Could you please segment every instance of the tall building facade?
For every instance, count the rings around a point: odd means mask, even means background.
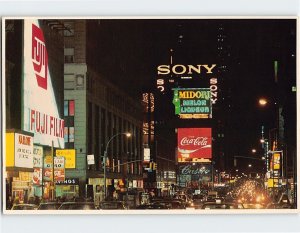
[[[135,100],[119,87],[113,84],[114,71],[112,70],[112,78],[105,77],[91,65],[90,67],[91,58],[95,55],[97,51],[90,49],[88,44],[93,40],[93,33],[89,33],[93,28],[88,25],[90,21],[80,20],[65,20],[64,23],[70,30],[65,33],[65,72],[64,76],[65,112],[65,142],[66,148],[75,149],[76,153],[76,169],[66,171],[66,176],[79,179],[80,188],[79,195],[82,196],[92,197],[98,188],[104,190],[105,180],[106,184],[107,196],[111,198],[115,190],[119,195],[120,200],[127,191],[132,193],[136,193],[143,188],[142,167],[142,107],[139,99]],[[106,176],[104,176],[104,166],[103,161],[106,154]],[[132,137],[126,138],[125,133],[130,132]]]

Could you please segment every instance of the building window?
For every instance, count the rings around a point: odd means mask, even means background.
[[[65,148],[68,149],[74,149],[75,135],[74,119],[75,113],[75,101],[73,100],[65,100],[64,103],[64,118],[65,122],[64,135]]]
[[[73,63],[75,62],[74,57],[74,48],[65,48],[64,51],[64,57],[65,63]]]
[[[64,25],[65,26],[64,35],[66,37],[74,36],[74,29],[75,25],[74,27],[74,22],[65,22]]]
[[[65,74],[64,77],[64,90],[74,90],[75,86],[74,74]]]

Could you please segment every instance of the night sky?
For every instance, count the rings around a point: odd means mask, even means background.
[[[259,107],[257,102],[259,97],[264,96],[275,103],[275,98],[279,98],[283,106],[291,105],[291,109],[296,100],[290,101],[289,96],[291,92],[291,88],[296,82],[296,43],[295,35],[296,21],[292,19],[225,19],[221,20],[207,19],[121,19],[112,20],[92,20],[89,25],[88,46],[88,51],[98,51],[88,58],[90,64],[103,75],[121,87],[131,95],[140,98],[142,92],[146,90],[154,90],[157,76],[157,65],[170,63],[170,50],[172,48],[173,64],[226,64],[226,70],[215,74],[219,80],[218,105],[219,112],[216,117],[221,113],[227,114],[227,126],[230,140],[227,142],[236,149],[231,151],[237,155],[248,156],[252,148],[259,148],[261,125],[265,125],[266,131],[274,126],[274,105],[270,105],[264,108]],[[279,61],[278,84],[275,83],[274,60]],[[170,101],[169,116],[171,120],[174,116],[173,105]],[[221,43],[217,40],[220,32],[227,37]],[[296,115],[290,115],[290,121],[295,122]],[[168,108],[157,111],[166,116],[162,111]],[[223,46],[221,53],[218,47]],[[167,95],[167,99],[173,98]]]

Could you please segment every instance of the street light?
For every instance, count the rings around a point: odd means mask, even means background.
[[[107,143],[106,146],[104,153],[103,161],[104,167],[104,201],[106,198],[106,193],[107,195],[106,186],[106,166],[107,152],[109,144],[112,140],[113,139],[118,136],[120,135],[124,135],[128,138],[131,137],[131,133],[127,132],[123,133],[118,133],[112,136]]]
[[[260,98],[258,102],[260,106],[266,106],[268,102],[267,99],[263,98]]]

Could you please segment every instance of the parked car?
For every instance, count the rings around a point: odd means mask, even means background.
[[[136,209],[139,209],[137,210],[142,209],[169,209],[166,205],[158,203],[153,203],[149,204],[145,204],[137,206]]]
[[[100,201],[99,209],[108,210],[123,210],[127,209],[127,208],[124,203],[125,202],[119,201],[102,201],[101,203]]]
[[[185,209],[185,203],[179,200],[175,200],[177,199],[173,200],[164,200],[153,202],[151,203],[156,204],[164,205],[169,209]]]
[[[38,206],[34,204],[14,204],[11,209],[12,210],[37,210],[38,208]]]
[[[224,203],[210,202],[206,202],[202,205],[201,209],[242,209],[244,208],[243,204],[239,203]]]
[[[59,206],[58,210],[94,210],[96,209],[94,203],[92,202],[65,202],[63,203],[62,203],[60,207]]]
[[[46,202],[44,203],[40,203],[39,207],[38,205],[38,210],[56,210],[60,207],[62,203],[58,202]]]

